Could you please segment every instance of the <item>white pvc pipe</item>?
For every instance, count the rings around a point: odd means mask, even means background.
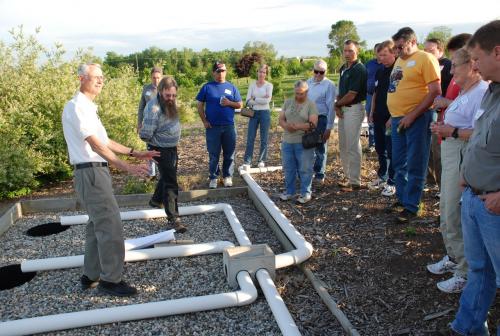
[[[258,168],[260,167],[252,168],[246,167],[246,169],[245,169],[242,167],[239,168],[241,175],[241,171],[243,171],[250,174],[257,173],[273,172],[274,171],[282,170],[282,166],[272,166],[270,167],[266,167]]]
[[[248,273],[243,271],[236,276],[241,290],[233,292],[187,298],[140,304],[76,312],[30,318],[5,322],[0,323],[0,335],[4,336],[22,335],[74,328],[110,323],[151,318],[224,308],[238,306],[247,305],[255,301],[257,297],[257,291]]]
[[[218,204],[189,206],[179,208],[179,215],[184,216],[196,214],[215,212],[224,212],[240,245],[251,245],[251,243],[235,213],[230,205],[226,203],[216,203]],[[167,217],[163,209],[148,209],[146,210],[131,211],[119,212],[122,220],[144,219],[151,218]],[[88,215],[79,215],[75,216],[60,216],[61,225],[73,225],[86,223],[88,220]]]
[[[285,234],[291,242],[296,248],[296,250],[276,255],[276,267],[277,269],[300,263],[308,259],[313,254],[313,247],[295,228],[263,190],[247,172],[243,170],[239,170],[241,175],[245,181],[272,216]]]
[[[125,211],[119,213],[122,220],[146,219],[161,218],[166,217],[166,212],[162,209],[146,209],[142,210]],[[224,207],[221,207],[221,205],[226,203],[216,203],[218,204],[202,205],[179,207],[179,215],[184,216],[205,213],[213,212],[224,211]],[[60,216],[60,221],[61,225],[72,225],[85,224],[89,219],[89,215],[74,215],[70,216]],[[230,206],[229,203],[225,205]]]
[[[267,270],[261,269],[256,272],[256,277],[274,316],[283,335],[290,336],[301,336],[299,330],[287,308]]]
[[[170,246],[130,251],[125,251],[125,262],[131,262],[156,259],[161,259],[173,257],[180,257],[202,255],[218,253],[222,253],[224,249],[235,246],[233,243],[225,241],[217,241],[217,242],[198,244]],[[70,256],[42,259],[24,260],[21,264],[21,271],[26,272],[45,271],[50,270],[79,267],[83,266],[84,260],[84,255],[78,255],[76,256]]]

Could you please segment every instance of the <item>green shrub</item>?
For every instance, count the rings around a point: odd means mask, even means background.
[[[78,91],[77,67],[81,62],[96,61],[95,57],[88,53],[78,53],[71,61],[63,61],[62,57],[64,53],[62,46],[56,45],[52,51],[48,51],[36,40],[35,36],[25,36],[22,26],[11,31],[13,41],[10,45],[0,42],[0,114],[0,197],[10,197],[27,193],[33,188],[38,186],[41,180],[56,180],[69,177],[71,173],[66,145],[62,130],[61,115],[65,104]],[[125,144],[137,148],[145,146],[135,133],[137,107],[141,89],[131,67],[125,67],[108,78],[102,92],[97,101],[100,116],[111,138]]]
[[[136,194],[149,193],[153,193],[156,185],[156,180],[146,180],[138,178],[133,176],[129,176],[127,179],[122,191],[123,194]]]

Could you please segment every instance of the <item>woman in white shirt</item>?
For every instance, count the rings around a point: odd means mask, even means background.
[[[447,254],[440,262],[426,266],[431,273],[438,274],[453,272],[454,276],[447,280],[439,282],[436,286],[442,291],[448,293],[457,293],[462,291],[466,284],[467,264],[464,255],[464,247],[460,216],[461,210],[460,202],[461,192],[459,185],[462,154],[472,133],[475,121],[479,117],[481,100],[488,87],[488,83],[482,79],[478,71],[473,68],[471,56],[467,49],[463,48],[458,50],[453,54],[451,71],[454,80],[461,89],[457,98],[451,102],[445,111],[444,122],[432,123],[431,128],[432,132],[442,138],[441,147],[441,160],[442,166],[440,208],[440,228],[446,248]],[[435,107],[441,108],[442,101],[436,98]]]
[[[249,87],[247,95],[247,105],[255,111],[254,116],[250,118],[248,125],[246,148],[244,158],[244,167],[250,167],[252,162],[253,152],[257,130],[260,125],[260,150],[257,162],[258,162],[258,167],[264,167],[267,158],[268,140],[268,136],[270,125],[270,108],[269,104],[272,97],[273,85],[265,80],[270,68],[264,64],[259,67],[257,75],[257,81],[252,83]]]

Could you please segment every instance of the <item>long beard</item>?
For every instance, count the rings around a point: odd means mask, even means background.
[[[178,111],[175,102],[168,104],[165,104],[165,110],[166,114],[169,118],[173,118],[177,116]]]
[[[166,116],[170,118],[174,118],[177,117],[177,113],[178,113],[177,107],[175,101],[170,103],[167,103],[161,96],[160,99],[160,106],[162,110],[166,115]]]

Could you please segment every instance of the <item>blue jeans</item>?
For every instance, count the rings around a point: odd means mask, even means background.
[[[254,146],[257,130],[260,124],[260,146],[259,157],[257,162],[265,162],[267,158],[268,140],[268,136],[270,125],[270,110],[255,110],[254,116],[249,120],[247,134],[247,140],[245,153],[244,158],[244,164],[251,164],[253,155]]]
[[[315,153],[314,170],[315,177],[319,179],[323,179],[325,177],[325,173],[327,157],[327,143],[325,142],[315,148],[314,153]],[[318,117],[317,130],[322,133],[326,132],[327,121],[327,117],[322,115]]]
[[[230,125],[216,126],[212,125],[212,127],[206,129],[206,140],[209,157],[209,179],[215,179],[220,175],[219,160],[221,149],[223,153],[222,176],[225,177],[232,177],[234,170],[234,161],[236,142],[236,130],[234,125]]]
[[[393,166],[395,173],[396,196],[404,208],[414,213],[418,211],[426,176],[430,150],[431,132],[429,128],[432,117],[432,111],[427,111],[416,119],[409,128],[405,129],[400,133],[398,130],[398,126],[402,117],[392,117],[392,152]]]
[[[394,185],[394,172],[392,162],[392,141],[391,136],[386,135],[386,129],[385,122],[379,121],[375,121],[374,124],[375,148],[378,155],[379,168],[377,172],[378,177],[383,180],[387,181],[388,185]]]
[[[282,162],[285,178],[286,193],[290,195],[295,195],[296,191],[296,178],[299,177],[300,183],[300,192],[301,196],[305,196],[307,194],[311,195],[311,187],[313,172],[313,167],[314,149],[304,149],[301,143],[290,143],[282,142],[281,148],[282,156]]]
[[[470,188],[466,188],[462,194],[461,216],[465,256],[469,267],[466,286],[461,294],[459,309],[451,326],[455,331],[464,335],[488,335],[485,324],[487,313],[495,298],[497,288],[500,288],[500,215],[494,214],[485,208],[484,202],[471,192]],[[497,335],[500,335],[500,324],[498,330]]]
[[[376,141],[374,132],[374,125],[373,123],[369,123],[368,135],[369,137],[369,147],[374,146],[376,145]],[[367,93],[366,96],[365,109],[367,117],[369,116],[371,107],[372,99],[373,95]]]

